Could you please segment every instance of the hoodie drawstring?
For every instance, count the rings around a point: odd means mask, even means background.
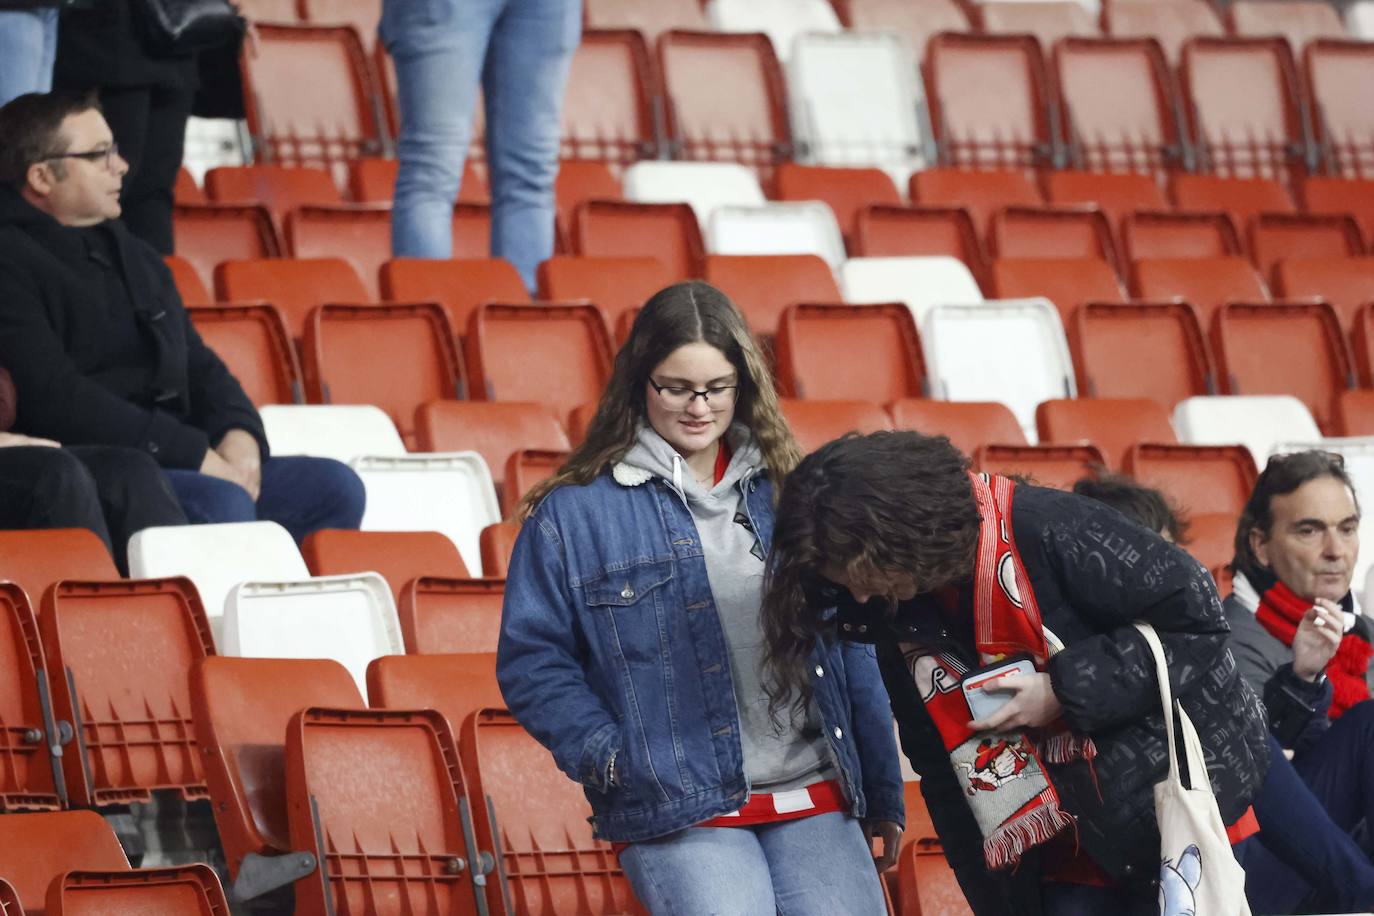
[[[681,467],[681,457],[674,451],[673,458],[673,482],[676,489],[680,492],[684,492],[683,489]]]

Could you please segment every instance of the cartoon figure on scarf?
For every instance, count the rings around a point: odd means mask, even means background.
[[[979,743],[976,757],[973,763],[964,762],[960,764],[968,780],[968,793],[971,797],[976,791],[995,791],[1005,783],[1023,777],[1032,759],[1032,750],[1025,736],[1021,735],[1012,740],[996,736],[984,739]]]

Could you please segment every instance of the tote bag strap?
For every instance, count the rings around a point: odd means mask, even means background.
[[[1154,658],[1164,714],[1167,746],[1170,766],[1170,780],[1177,783],[1181,782],[1174,723],[1176,713],[1182,730],[1190,788],[1211,791],[1210,782],[1206,775],[1205,761],[1200,740],[1189,718],[1178,703],[1173,700],[1167,665],[1163,647],[1154,628],[1149,624],[1137,621],[1134,625],[1145,640]]]

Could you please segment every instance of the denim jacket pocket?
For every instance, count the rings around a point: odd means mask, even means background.
[[[665,647],[662,643],[664,609],[674,571],[671,560],[646,562],[608,571],[583,583],[584,602],[592,616],[591,627],[611,655],[627,662],[666,664]]]

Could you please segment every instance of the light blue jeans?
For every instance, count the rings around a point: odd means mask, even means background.
[[[0,11],[0,106],[20,95],[34,92],[45,93],[50,91],[56,49],[58,14],[57,8],[41,8],[29,10]]]
[[[621,853],[620,862],[639,899],[654,916],[762,916],[775,913],[785,916],[885,916],[887,910],[869,846],[858,821],[839,811],[753,828],[690,828],[653,840],[632,844]]]
[[[552,254],[554,235],[554,183],[558,166],[561,105],[568,72],[581,32],[581,0],[385,0],[378,34],[396,63],[401,124],[398,153],[400,163],[393,204],[392,250],[395,257],[446,258],[452,257],[451,216],[472,134],[477,90],[484,89],[488,167],[493,209],[490,253],[513,263],[529,288],[534,290],[536,266]]]

